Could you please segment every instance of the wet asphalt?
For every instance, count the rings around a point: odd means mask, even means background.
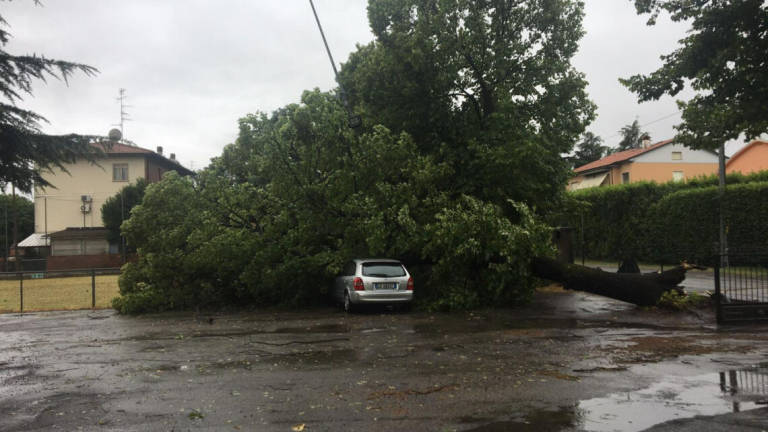
[[[764,403],[768,397],[768,327],[716,327],[710,311],[676,313],[642,309],[606,298],[549,288],[538,292],[532,304],[524,308],[447,314],[370,310],[350,316],[330,307],[303,311],[272,310],[206,314],[182,313],[127,317],[108,310],[0,315],[0,431],[184,431],[188,430],[307,431],[508,431],[613,430],[768,430],[768,415]]]

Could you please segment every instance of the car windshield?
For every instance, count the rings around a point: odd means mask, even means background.
[[[405,270],[401,264],[397,263],[380,263],[375,262],[371,263],[364,263],[362,267],[362,276],[383,277],[394,277],[405,276]]]

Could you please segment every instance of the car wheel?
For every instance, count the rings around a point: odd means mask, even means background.
[[[348,313],[352,313],[354,310],[354,306],[350,299],[349,294],[346,290],[344,293],[343,305],[344,311]]]

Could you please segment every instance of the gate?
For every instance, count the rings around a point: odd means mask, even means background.
[[[768,320],[768,255],[737,255],[729,254],[717,259],[714,267],[715,287],[718,323]]]

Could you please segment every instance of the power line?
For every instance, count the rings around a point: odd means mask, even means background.
[[[341,82],[335,62],[333,58],[324,32],[315,8],[313,1],[309,0],[313,14],[323,41],[327,54],[333,69],[337,84],[339,85],[339,89],[342,102],[347,112],[348,118],[348,126],[354,130],[362,125],[362,120],[360,116],[353,113]]]
[[[675,112],[656,119],[644,124],[638,126],[641,128],[648,126],[667,119],[677,115],[681,113],[683,111],[679,110]],[[605,138],[604,137],[604,141],[607,141],[615,137],[621,136],[621,132],[618,132],[614,134]]]

